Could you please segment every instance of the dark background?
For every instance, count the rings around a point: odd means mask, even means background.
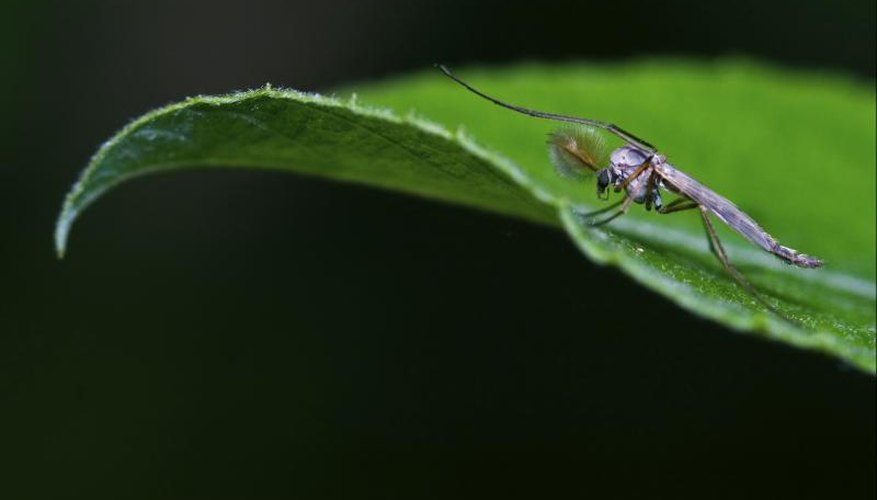
[[[7,498],[421,498],[522,496],[620,498],[874,498],[875,489],[875,380],[830,358],[737,334],[684,312],[617,272],[585,261],[561,232],[454,207],[360,187],[265,172],[205,171],[144,178],[108,194],[78,222],[66,260],[55,260],[50,236],[64,194],[98,145],[133,116],[185,96],[276,84],[312,91],[422,69],[433,62],[498,64],[526,60],[611,59],[670,54],[706,58],[731,54],[755,57],[785,66],[825,69],[873,81],[875,70],[874,1],[544,3],[516,6],[458,1],[180,2],[4,2],[0,19],[3,128],[0,134],[0,284],[0,497]]]

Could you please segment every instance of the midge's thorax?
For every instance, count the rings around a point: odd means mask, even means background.
[[[666,163],[666,159],[663,155],[646,152],[638,148],[630,146],[624,146],[612,151],[609,160],[609,165],[597,172],[597,189],[599,197],[605,198],[607,189],[611,186],[616,190],[646,162],[659,167]],[[656,209],[660,210],[663,205],[660,194],[660,189],[667,189],[673,192],[679,191],[659,177],[652,178],[651,192],[649,196],[649,175],[639,175],[629,180],[625,190],[635,203],[643,204],[650,195]]]

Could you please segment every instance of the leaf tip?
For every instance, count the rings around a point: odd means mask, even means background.
[[[76,213],[69,204],[66,203],[60,214],[57,221],[54,236],[54,243],[56,255],[59,260],[63,259],[65,255],[67,247],[67,243],[69,232],[76,215]]]

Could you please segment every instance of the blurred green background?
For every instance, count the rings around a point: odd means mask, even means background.
[[[245,498],[579,496],[630,498],[730,497],[873,498],[875,475],[875,379],[819,355],[739,335],[685,313],[615,271],[587,263],[562,232],[361,187],[265,172],[194,172],[146,178],[113,191],[78,223],[67,260],[55,261],[50,237],[63,195],[99,144],[132,117],[185,96],[275,84],[316,91],[417,70],[439,60],[453,65],[539,61],[606,60],[654,55],[698,57],[744,55],[780,65],[851,74],[873,85],[875,69],[875,5],[872,1],[587,3],[523,6],[455,1],[161,2],[6,2],[0,22],[3,111],[0,157],[2,282],[0,303],[0,496],[7,498]],[[624,304],[636,304],[636,314],[617,314]]]

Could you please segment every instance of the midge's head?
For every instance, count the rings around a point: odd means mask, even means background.
[[[608,187],[615,184],[620,177],[611,167],[606,167],[597,172],[597,194],[598,198],[605,199],[608,197],[607,192]]]
[[[596,173],[597,177],[597,195],[603,197],[609,185],[613,184],[617,177],[615,170],[611,168],[608,152],[604,137],[594,128],[580,125],[572,125],[558,129],[549,135],[548,146],[549,158],[558,173],[565,177],[579,180],[588,179]]]

